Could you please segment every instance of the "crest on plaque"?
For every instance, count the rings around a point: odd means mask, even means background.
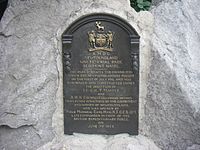
[[[96,30],[89,31],[88,33],[89,49],[90,52],[97,51],[107,51],[109,52],[113,51],[113,40],[114,32],[110,31],[105,31],[105,27],[103,26],[101,22],[97,21],[95,24],[96,26]]]

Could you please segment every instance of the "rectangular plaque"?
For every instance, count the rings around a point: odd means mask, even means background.
[[[110,135],[122,133],[128,133],[132,135],[138,135],[138,118],[139,84],[139,36],[131,26],[123,20],[115,16],[103,14],[96,14],[84,17],[75,22],[64,32],[62,37],[63,47],[63,65],[64,107],[64,130],[65,134],[73,134],[74,132],[92,134],[106,134]]]

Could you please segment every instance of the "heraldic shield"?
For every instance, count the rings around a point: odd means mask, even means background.
[[[91,30],[93,31],[88,32],[89,48],[89,50],[90,52],[95,51],[109,51],[109,52],[113,51],[113,39],[114,33],[111,31],[105,31],[105,27],[101,24],[102,23],[98,21],[94,24],[96,25],[96,30]]]

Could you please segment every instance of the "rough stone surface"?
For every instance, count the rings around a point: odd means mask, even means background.
[[[5,12],[0,24],[0,137],[0,149],[7,150],[49,150],[83,150],[155,150],[159,149],[156,145],[165,150],[200,150],[200,93],[200,55],[199,51],[200,47],[200,2],[197,0],[180,1],[172,0],[163,0],[153,8],[152,13],[155,17],[155,24],[153,36],[151,36],[153,22],[151,13],[143,12],[137,13],[130,8],[128,0],[88,0],[10,0],[8,9]],[[62,78],[62,62],[61,35],[67,27],[74,21],[83,15],[97,12],[103,12],[117,15],[125,19],[134,27],[141,37],[140,90],[140,112],[139,121],[140,136],[119,135],[113,136],[88,135],[76,134],[72,136],[67,136],[63,134],[63,119]],[[149,44],[152,44],[152,52],[149,51]],[[148,42],[150,38],[152,39],[151,43]],[[148,79],[146,75],[149,71]]]
[[[37,150],[44,150],[49,149],[50,146],[51,148],[51,150],[83,150],[81,149],[88,150],[160,150],[152,141],[145,137],[141,135],[137,136],[131,136],[124,134],[113,136],[107,136],[93,135],[89,135],[75,134],[74,136],[70,136],[63,138],[62,139],[59,143],[51,145],[52,143],[48,145],[48,144],[44,146]]]
[[[152,7],[157,6],[162,2],[165,0],[152,0]]]
[[[200,145],[195,144],[193,145],[192,146],[187,148],[187,150],[200,150]]]
[[[83,15],[86,15],[90,13],[101,12],[115,14],[125,19],[137,30],[141,37],[141,59],[147,62],[141,64],[141,83],[143,86],[140,91],[141,98],[140,107],[140,119],[141,121],[140,128],[142,128],[142,120],[144,112],[143,106],[146,89],[145,87],[147,65],[148,61],[148,53],[149,45],[148,41],[150,37],[149,33],[152,32],[153,19],[151,13],[145,12],[137,14],[134,10],[130,8],[128,0],[116,0],[113,5],[113,0],[34,0],[10,0],[8,9],[5,12],[0,24],[0,116],[0,149],[7,150],[13,150],[58,149],[69,150],[67,149],[80,150],[98,150],[102,149],[107,150],[113,149],[114,150],[144,150],[159,149],[152,141],[142,135],[136,136],[121,135],[113,136],[105,136],[79,135],[67,136],[63,134],[63,109],[62,86],[62,62],[61,35],[68,26],[74,21]]]
[[[196,0],[182,1],[166,0],[152,10],[155,20],[154,32],[152,42],[153,47],[152,49],[151,58],[152,58],[148,83],[148,88],[145,109],[145,119],[147,129],[144,133],[153,140],[162,149],[175,149],[179,150],[192,149],[199,150],[200,140],[200,69],[199,71],[200,63],[200,55],[199,51],[200,47],[200,13],[199,9],[200,5],[200,1]]]

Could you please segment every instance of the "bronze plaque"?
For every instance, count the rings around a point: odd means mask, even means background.
[[[73,134],[73,132],[91,134],[105,134],[110,135],[122,133],[128,133],[132,135],[138,135],[138,114],[139,92],[139,37],[135,30],[124,20],[115,16],[106,14],[92,14],[81,18],[72,24],[62,35],[63,59],[63,70],[64,102],[64,130],[65,134]]]

